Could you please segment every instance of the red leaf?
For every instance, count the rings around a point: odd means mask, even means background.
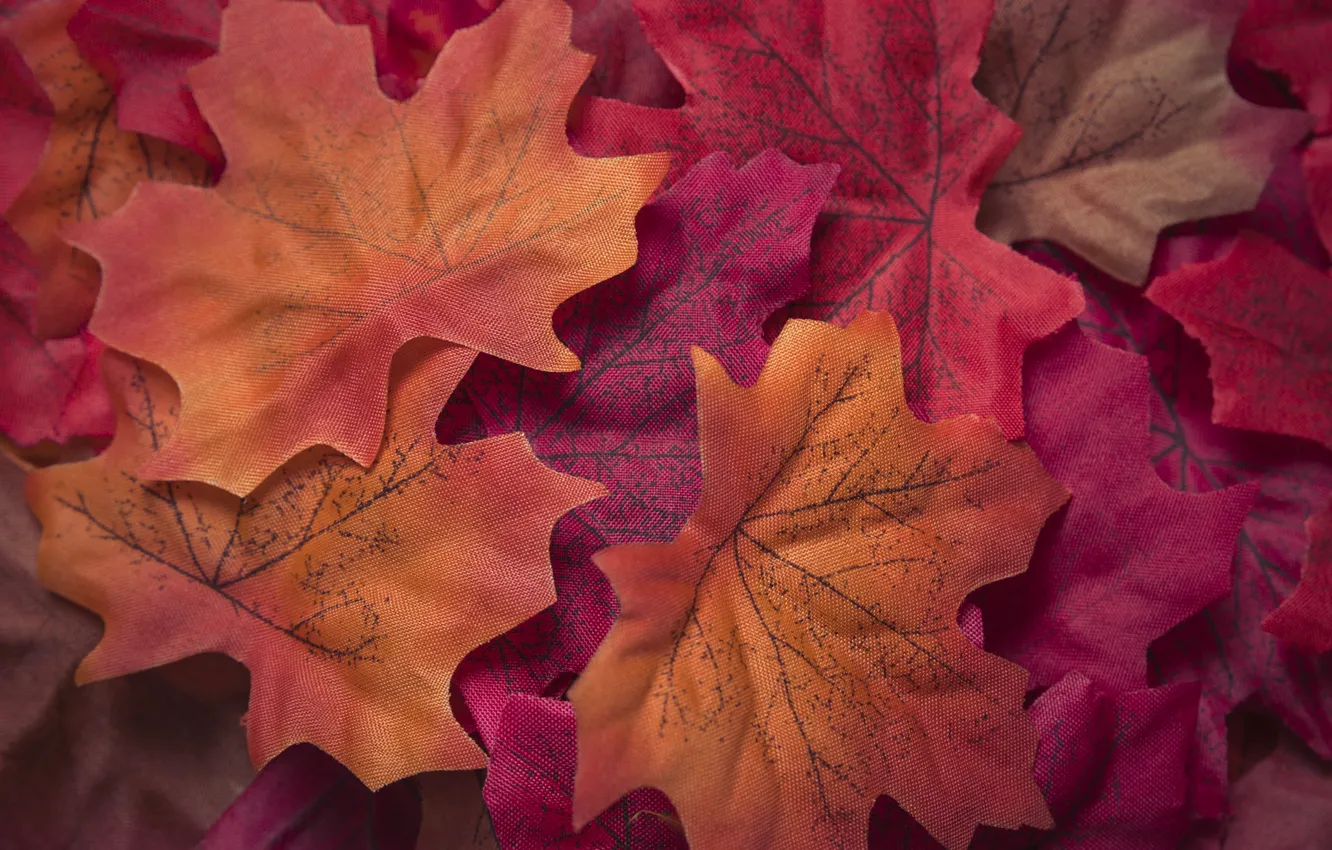
[[[9,226],[0,221],[0,430],[20,445],[28,446],[47,439],[62,443],[76,437],[107,437],[114,431],[114,417],[99,367],[103,344],[86,331],[75,337],[55,340],[38,340],[33,331],[33,305],[38,283],[36,262],[25,244]]]
[[[1297,644],[1311,651],[1321,653],[1332,650],[1332,506],[1309,520],[1306,527],[1310,543],[1308,556],[1301,575],[1300,583],[1292,595],[1264,621],[1263,628],[1281,640]]]
[[[970,850],[1106,850],[1174,850],[1187,826],[1185,762],[1197,717],[1198,687],[1190,683],[1118,694],[1098,687],[1085,677],[1072,672],[1035,700],[1029,712],[1041,735],[1035,765],[1035,774],[1055,818],[1055,828],[1047,833],[1026,828],[1017,832],[987,828],[979,830]],[[892,802],[882,798],[871,817],[869,850],[935,850],[938,846]]]
[[[307,743],[291,747],[269,763],[212,826],[197,850],[323,850],[334,847],[350,850],[413,850],[421,818],[421,801],[409,780],[402,780],[373,793],[336,760]]]
[[[1332,495],[1332,454],[1302,441],[1237,431],[1212,424],[1206,355],[1176,322],[1130,288],[1098,274],[1047,245],[1029,252],[1055,267],[1079,274],[1089,302],[1079,324],[1096,340],[1149,357],[1152,395],[1152,457],[1158,474],[1176,490],[1205,493],[1247,481],[1258,483],[1260,492],[1240,532],[1234,560],[1232,593],[1153,644],[1148,658],[1151,683],[1203,682],[1191,802],[1196,812],[1215,818],[1226,808],[1226,713],[1253,695],[1261,699],[1317,751],[1332,755],[1332,657],[1316,658],[1281,646],[1260,628],[1262,620],[1290,593],[1298,578],[1307,543],[1304,521]]]
[[[633,8],[633,0],[567,0],[574,13],[571,40],[575,47],[598,58],[581,93],[647,106],[669,108],[681,105],[685,97],[680,85],[648,42]],[[448,38],[457,30],[477,23],[498,6],[498,0],[390,0],[390,38],[397,49],[404,49],[418,64],[418,74],[423,75]]]
[[[1188,265],[1154,281],[1146,297],[1179,320],[1190,334],[1202,341],[1210,356],[1215,402],[1212,421],[1229,426],[1309,438],[1332,447],[1332,312],[1327,308],[1332,295],[1332,279],[1303,263],[1271,240],[1246,231],[1227,255],[1212,262]]]
[[[775,145],[800,162],[833,161],[844,167],[815,239],[812,299],[798,312],[844,324],[866,309],[890,309],[901,329],[907,398],[917,414],[933,421],[968,412],[995,418],[1010,438],[1022,434],[1020,382],[1021,354],[1029,342],[1051,332],[1082,308],[1076,287],[984,237],[973,227],[980,193],[1016,140],[1017,127],[977,93],[971,83],[992,4],[987,0],[896,0],[872,4],[855,0],[707,0],[638,0],[646,34],[684,85],[687,103],[682,110],[648,110],[592,98],[574,118],[574,144],[597,155],[665,147],[675,155],[676,174],[718,147],[746,156]]]
[[[571,819],[575,764],[575,718],[570,703],[518,694],[507,700],[488,770],[484,793],[494,821],[496,838],[506,850],[684,850],[685,842],[678,826],[670,825],[675,813],[665,795],[651,788],[633,792],[576,832]]]
[[[1268,70],[1275,71],[1289,79],[1292,90],[1318,119],[1314,131],[1320,135],[1332,132],[1332,53],[1327,48],[1332,41],[1332,8],[1323,0],[1258,0],[1251,3],[1240,23],[1231,49],[1234,56]]]
[[[632,540],[671,540],[696,503],[700,484],[691,346],[698,345],[719,357],[730,373],[749,384],[756,378],[768,350],[760,331],[767,316],[807,291],[810,232],[836,173],[834,166],[800,166],[771,150],[738,169],[721,153],[706,159],[637,218],[639,261],[631,270],[573,299],[555,315],[555,332],[584,360],[581,372],[543,374],[482,354],[453,398],[467,396],[489,435],[525,431],[541,461],[555,469],[600,481],[611,491],[609,497],[577,509],[556,525],[552,542],[557,605],[470,656],[456,674],[459,688],[488,743],[509,693],[541,694],[558,674],[581,670],[617,614],[614,595],[589,557],[603,547]],[[451,401],[445,417],[458,415],[460,402]]]
[[[1073,326],[1029,350],[1024,378],[1028,442],[1046,470],[1074,494],[1068,507],[1045,526],[1028,572],[981,591],[991,649],[1030,670],[1033,687],[1047,687],[1074,670],[1118,691],[1147,687],[1147,646],[1172,628],[1230,592],[1230,564],[1240,527],[1254,502],[1259,487],[1247,484],[1204,495],[1177,492],[1163,483],[1150,464],[1150,391],[1147,359],[1094,343]]]
[[[0,37],[0,126],[4,126],[3,154],[0,158],[0,213],[5,212],[31,178],[41,158],[53,117],[53,107],[21,53],[9,39]],[[12,13],[10,3],[4,3],[0,8],[0,19]],[[14,11],[26,4],[14,4]]]
[[[201,115],[185,77],[186,70],[217,53],[223,11],[228,0],[87,0],[70,21],[68,31],[83,56],[111,81],[116,93],[120,127],[180,144],[218,163],[222,159],[216,139]],[[319,4],[335,23],[368,26],[372,36],[381,86],[388,96],[405,97],[416,91],[414,75],[401,73],[386,41],[388,0],[319,0]]]

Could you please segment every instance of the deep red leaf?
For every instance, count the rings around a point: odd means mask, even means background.
[[[570,703],[518,694],[508,698],[499,732],[494,744],[484,792],[494,823],[497,840],[505,850],[685,850],[685,842],[678,826],[670,825],[675,813],[664,793],[652,789],[636,790],[575,833],[571,819],[576,750],[574,710]]]
[[[977,850],[1174,850],[1188,825],[1186,760],[1197,718],[1199,686],[1189,683],[1124,693],[1101,689],[1079,673],[1070,673],[1035,700],[1029,712],[1041,735],[1034,772],[1056,822],[1053,831],[981,829],[970,847]],[[871,819],[869,850],[935,850],[939,846],[892,801],[881,797]]]
[[[1079,323],[1090,336],[1115,347],[1148,356],[1152,394],[1152,458],[1158,474],[1175,490],[1205,493],[1250,480],[1260,486],[1259,494],[1241,530],[1234,559],[1232,593],[1151,645],[1148,679],[1154,684],[1201,680],[1202,693],[1191,802],[1198,814],[1214,817],[1226,809],[1226,713],[1243,701],[1256,695],[1317,751],[1332,755],[1332,658],[1318,658],[1284,647],[1261,629],[1261,622],[1295,587],[1307,546],[1304,522],[1332,496],[1332,455],[1305,441],[1228,429],[1211,423],[1212,404],[1205,352],[1176,322],[1130,288],[1097,274],[1084,264],[1050,246],[1033,246],[1028,253],[1057,268],[1078,274],[1089,303]]]
[[[589,557],[602,547],[631,540],[671,540],[695,504],[700,484],[691,347],[698,345],[719,358],[731,374],[748,384],[756,378],[768,350],[760,329],[770,313],[807,291],[810,232],[837,171],[833,166],[799,166],[772,150],[737,169],[722,153],[702,161],[687,177],[638,215],[639,261],[630,271],[570,300],[555,315],[556,334],[582,358],[582,371],[561,374],[532,371],[482,354],[453,398],[466,397],[489,435],[525,431],[538,457],[553,469],[605,483],[610,495],[573,511],[556,525],[551,545],[558,601],[554,607],[468,657],[455,677],[484,741],[489,742],[509,693],[541,694],[559,673],[580,670],[608,630],[616,612],[614,594]],[[461,401],[451,401],[445,418],[456,416]]]
[[[1211,262],[1186,265],[1154,281],[1146,297],[1178,320],[1209,352],[1214,398],[1213,421],[1228,426],[1308,438],[1332,447],[1332,310],[1327,309],[1332,295],[1332,278],[1310,267],[1268,238],[1245,230],[1229,253]]]
[[[28,446],[46,440],[65,442],[76,437],[107,437],[115,430],[109,395],[103,383],[99,364],[103,344],[86,331],[75,337],[46,341],[35,336],[33,308],[38,282],[37,263],[20,237],[0,220],[0,321],[0,430],[20,445]]]
[[[409,780],[402,780],[372,793],[346,768],[311,744],[299,744],[284,751],[269,763],[211,827],[197,850],[324,850],[335,847],[345,850],[413,850],[421,818],[421,801]]]
[[[932,421],[968,412],[996,419],[1010,438],[1022,434],[1020,379],[1022,353],[1028,343],[1051,332],[1082,309],[1078,288],[984,237],[973,227],[980,193],[1016,141],[1017,127],[980,96],[971,84],[992,5],[988,0],[896,0],[869,4],[858,0],[637,0],[645,31],[686,90],[686,105],[681,110],[650,110],[592,98],[572,118],[574,145],[594,154],[665,149],[675,154],[675,175],[715,148],[747,156],[774,145],[801,162],[830,161],[844,167],[815,239],[812,296],[798,313],[845,324],[865,309],[891,309],[901,331],[907,397],[916,413]]]
[[[1296,644],[1312,652],[1322,653],[1332,650],[1332,505],[1325,510],[1310,518],[1306,526],[1309,539],[1308,555],[1296,590],[1277,610],[1267,617],[1263,624],[1264,629],[1284,641]]]
[[[1167,486],[1154,472],[1150,458],[1150,395],[1147,359],[1093,342],[1072,325],[1029,350],[1024,375],[1024,405],[1030,445],[1045,468],[1073,494],[1068,506],[1045,526],[1028,572],[980,591],[991,649],[1030,670],[1032,687],[1047,687],[1074,670],[1118,691],[1147,687],[1147,645],[1230,591],[1230,564],[1239,531],[1253,504],[1258,486],[1247,484],[1208,494],[1182,493]]]

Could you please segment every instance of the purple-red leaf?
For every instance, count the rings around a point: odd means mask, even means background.
[[[1259,490],[1253,483],[1203,495],[1174,491],[1158,477],[1151,464],[1148,359],[1093,342],[1073,326],[1029,349],[1024,376],[1024,407],[1029,443],[1044,467],[1073,494],[1068,506],[1045,525],[1028,572],[980,591],[991,649],[1030,670],[1032,687],[1047,687],[1074,670],[1118,691],[1147,688],[1147,645],[1230,591],[1230,566],[1239,530]]]
[[[671,825],[675,813],[665,795],[651,788],[633,792],[588,823],[582,830],[574,831],[571,820],[576,751],[574,710],[567,702],[518,694],[510,697],[505,706],[499,732],[494,740],[484,793],[495,827],[496,837],[504,850],[683,850],[686,846],[678,825]]]
[[[311,744],[299,744],[284,751],[269,763],[211,827],[197,850],[325,850],[336,847],[345,850],[413,850],[421,820],[421,802],[409,780],[402,780],[372,793],[346,768]]]

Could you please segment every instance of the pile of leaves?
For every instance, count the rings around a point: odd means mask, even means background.
[[[12,847],[199,848],[862,848],[1296,848],[1332,842],[1332,59],[1332,8],[1315,0],[19,0],[0,0],[0,429],[4,434],[1,677],[0,814]]]

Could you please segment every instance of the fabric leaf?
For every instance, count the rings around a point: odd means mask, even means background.
[[[1149,374],[1146,358],[1121,352],[1090,340],[1074,326],[1030,348],[1023,377],[1027,441],[1045,469],[1072,493],[1071,502],[1044,528],[1028,571],[980,591],[990,650],[1023,666],[1032,674],[1032,687],[1048,687],[1074,671],[1114,691],[1146,688],[1148,644],[1229,592],[1231,564],[1241,526],[1253,505],[1259,487],[1251,483],[1206,494],[1178,493],[1163,482],[1151,466]]]
[[[575,47],[597,58],[580,93],[654,107],[678,107],[683,101],[683,91],[662,60],[647,41],[633,7],[633,0],[567,0],[573,11],[571,41]],[[411,45],[410,51],[426,68],[451,35],[458,30],[483,20],[498,4],[497,0],[390,0],[390,14],[397,39]]]
[[[116,92],[122,126],[177,143],[200,154],[220,167],[222,159],[217,140],[198,109],[186,76],[189,69],[217,52],[223,10],[228,6],[227,0],[86,0],[70,21],[69,33],[81,53],[112,82]],[[365,27],[370,33],[381,90],[391,97],[406,97],[416,90],[415,68],[403,53],[390,47],[388,0],[318,0],[318,4],[335,23]]]
[[[0,33],[8,37],[21,53],[54,109],[50,135],[35,174],[5,213],[5,219],[31,248],[42,274],[35,304],[34,329],[41,338],[74,336],[90,317],[98,291],[99,269],[94,259],[61,240],[66,225],[99,219],[121,207],[138,183],[148,179],[193,184],[202,183],[208,175],[204,160],[169,143],[118,128],[115,98],[105,82],[79,55],[65,27],[82,0],[43,0],[33,3],[0,26]],[[22,273],[6,261],[0,267],[0,276]]]
[[[561,0],[517,0],[451,41],[420,92],[403,105],[385,98],[376,85],[366,30],[334,26],[315,6],[273,0],[239,0],[226,11],[219,54],[189,71],[195,97],[220,138],[229,165],[215,190],[145,183],[118,214],[86,228],[76,241],[103,261],[104,287],[91,328],[109,344],[164,368],[179,384],[184,407],[177,434],[141,471],[146,477],[206,481],[243,496],[284,461],[310,446],[330,445],[365,466],[373,461],[381,439],[389,362],[400,345],[417,336],[438,337],[539,369],[574,370],[579,362],[551,332],[551,314],[561,301],[631,265],[636,255],[631,219],[662,175],[663,157],[593,160],[573,155],[564,136],[565,112],[590,62],[566,43],[569,13]]]
[[[1285,642],[1296,644],[1312,652],[1321,653],[1332,651],[1332,506],[1309,519],[1306,527],[1309,540],[1308,554],[1300,576],[1300,582],[1292,595],[1264,620],[1262,628]]]
[[[979,829],[970,850],[1175,850],[1188,823],[1186,759],[1197,720],[1198,688],[1196,682],[1125,693],[1104,690],[1079,673],[1071,673],[1041,694],[1033,703],[1029,713],[1040,735],[1034,775],[1050,805],[1056,823],[1052,831]],[[935,850],[938,846],[890,800],[882,799],[871,818],[869,850]]]
[[[109,437],[114,429],[114,417],[98,364],[104,345],[85,331],[70,339],[40,340],[33,332],[33,304],[40,285],[41,273],[28,247],[7,225],[0,221],[0,265],[7,269],[0,281],[0,430],[21,446],[30,446],[45,440],[63,443],[78,437]]]
[[[1197,815],[1218,818],[1226,808],[1227,714],[1240,703],[1255,697],[1320,753],[1332,756],[1332,716],[1327,707],[1332,691],[1332,658],[1312,656],[1283,647],[1261,629],[1261,622],[1294,589],[1308,545],[1305,521],[1332,498],[1332,454],[1306,441],[1233,430],[1211,423],[1212,402],[1206,353],[1175,321],[1142,296],[1141,290],[1118,282],[1047,244],[1028,248],[1030,254],[1060,271],[1075,273],[1084,285],[1089,307],[1079,321],[1088,335],[1109,345],[1147,356],[1150,367],[1152,439],[1151,450],[1156,471],[1171,487],[1185,492],[1206,493],[1252,480],[1261,490],[1241,529],[1234,555],[1232,593],[1154,642],[1149,653],[1149,681],[1154,685],[1199,681],[1202,685],[1197,744],[1192,752],[1190,804]]]
[[[1306,265],[1266,237],[1245,232],[1227,255],[1210,263],[1188,265],[1153,282],[1146,297],[1176,318],[1191,335],[1201,340],[1209,353],[1215,398],[1214,421],[1228,426],[1304,437],[1332,447],[1332,315],[1326,307],[1332,297],[1332,278]]]
[[[196,850],[252,850],[256,848],[282,848],[286,850],[323,850],[334,847],[347,850],[413,850],[421,818],[421,801],[408,780],[401,780],[373,793],[332,757],[307,744],[297,744],[272,759],[210,829]]]
[[[1028,343],[1055,330],[1082,308],[1076,287],[979,234],[974,225],[980,192],[1015,141],[1016,128],[970,85],[992,6],[990,0],[894,0],[870,4],[859,0],[637,0],[646,33],[687,91],[681,110],[649,110],[592,98],[572,118],[574,144],[593,155],[670,149],[678,173],[717,148],[746,157],[773,146],[800,162],[833,162],[843,169],[814,241],[812,294],[798,314],[845,324],[863,310],[891,310],[901,329],[907,399],[917,414],[932,421],[969,412],[996,419],[1011,439],[1022,435],[1020,381],[1022,353]]]
[[[609,489],[608,497],[576,509],[557,524],[551,543],[558,599],[554,607],[469,657],[458,671],[459,688],[487,744],[511,693],[542,694],[561,673],[580,671],[608,630],[617,610],[611,589],[590,558],[604,546],[634,540],[671,540],[697,502],[700,484],[691,346],[697,345],[716,355],[735,379],[752,384],[768,351],[761,327],[770,314],[807,292],[810,234],[837,172],[833,165],[800,166],[772,150],[739,167],[721,153],[707,158],[637,217],[640,261],[622,276],[578,296],[556,314],[556,331],[585,361],[581,372],[560,374],[540,373],[482,355],[464,380],[458,395],[469,399],[484,434],[526,433],[541,461],[559,471],[599,481]]]
[[[683,836],[666,820],[672,817],[670,803],[660,792],[646,789],[633,792],[575,832],[571,822],[571,804],[574,786],[575,720],[573,707],[566,702],[518,694],[507,700],[486,780],[485,797],[494,817],[497,840],[505,850],[685,850]]]
[[[22,53],[4,32],[0,30],[0,125],[5,127],[3,146],[4,155],[0,157],[0,213],[5,212],[30,180],[40,161],[53,120],[53,106],[42,90],[41,85],[27,64]],[[12,17],[21,6],[0,2],[0,19]]]
[[[1332,765],[1314,755],[1295,738],[1282,730],[1276,750],[1235,782],[1232,795],[1234,813],[1227,821],[1224,840],[1217,847],[1221,850],[1306,850],[1324,845],[1332,831]]]
[[[690,847],[853,847],[863,843],[868,816],[878,794],[890,794],[948,848],[964,848],[977,824],[1049,826],[1049,814],[1030,774],[1037,736],[1022,708],[1026,671],[973,646],[957,627],[958,606],[975,587],[1025,570],[1041,523],[1068,497],[1026,448],[1008,444],[994,426],[969,416],[931,426],[913,418],[904,401],[900,344],[890,315],[866,312],[846,328],[800,320],[787,323],[753,389],[736,386],[713,357],[695,350],[703,488],[698,507],[673,542],[614,545],[594,557],[620,598],[620,617],[568,695],[577,713],[579,741],[573,824],[581,826],[635,787],[660,787],[677,807]]]
[[[384,450],[368,471],[328,449],[312,449],[286,464],[245,500],[199,483],[147,481],[132,471],[168,439],[179,407],[167,377],[117,355],[106,361],[118,402],[119,430],[108,451],[90,461],[40,470],[32,475],[28,500],[45,528],[39,559],[43,584],[102,616],[107,633],[78,669],[79,681],[101,680],[206,651],[226,652],[250,668],[253,684],[247,726],[252,760],[262,766],[292,743],[311,742],[341,761],[372,789],[423,770],[479,768],[485,757],[452,717],[448,696],[449,676],[467,652],[554,602],[548,554],[549,531],[561,513],[599,494],[600,487],[541,467],[520,435],[443,448],[432,437],[437,412],[472,358],[466,350],[423,340],[400,353]]]
[[[35,576],[40,529],[23,503],[23,472],[0,459],[0,669],[0,816],[5,850],[49,850],[53,848],[97,848],[101,850],[170,850],[193,846],[254,773],[241,739],[235,732],[244,712],[246,683],[243,667],[218,656],[200,657],[113,681],[75,688],[71,674],[78,661],[97,641],[100,629],[95,617],[46,591]]]
[[[1245,102],[1232,90],[1226,76],[1226,52],[1246,0],[1199,3],[1192,0],[1114,0],[1087,4],[1070,0],[1000,0],[977,74],[977,88],[1022,126],[1023,138],[985,191],[979,220],[982,231],[1003,242],[1048,238],[1069,247],[1105,271],[1130,283],[1145,283],[1158,232],[1171,224],[1246,210],[1255,205],[1275,159],[1309,130],[1308,116],[1294,110],[1273,110]]]

